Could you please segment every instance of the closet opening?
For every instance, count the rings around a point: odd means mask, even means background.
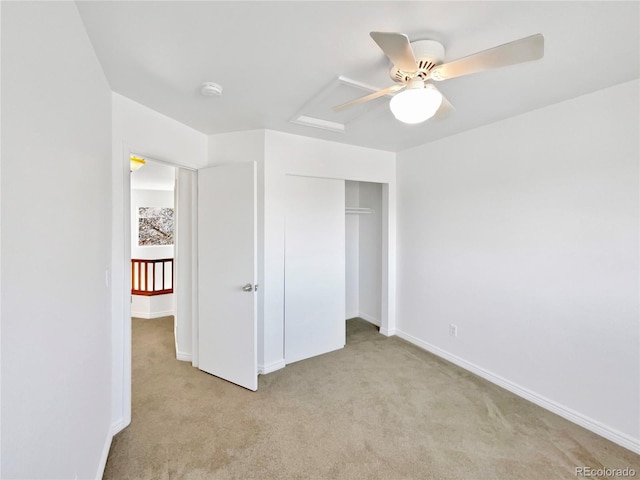
[[[345,314],[348,330],[366,329],[367,325],[363,321],[373,325],[379,331],[382,318],[382,277],[383,255],[383,195],[382,184],[378,183],[354,181],[345,181]]]

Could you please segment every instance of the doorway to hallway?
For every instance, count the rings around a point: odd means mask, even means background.
[[[175,222],[175,168],[147,159],[132,155],[130,216],[131,234],[131,316],[150,319],[175,315],[174,276]]]

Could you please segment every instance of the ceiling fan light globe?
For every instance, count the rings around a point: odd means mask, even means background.
[[[390,102],[390,109],[396,119],[404,123],[411,124],[416,124],[424,122],[433,116],[438,110],[442,103],[442,96],[438,90],[426,84],[425,88],[415,89],[408,89],[395,95]]]

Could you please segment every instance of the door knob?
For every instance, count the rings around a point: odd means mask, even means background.
[[[245,292],[251,292],[253,291],[253,287],[252,284],[248,283],[242,287],[242,290]]]

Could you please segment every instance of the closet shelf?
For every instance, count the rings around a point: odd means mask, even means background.
[[[370,208],[352,207],[346,207],[345,212],[347,214],[370,214],[374,212],[374,210]]]

